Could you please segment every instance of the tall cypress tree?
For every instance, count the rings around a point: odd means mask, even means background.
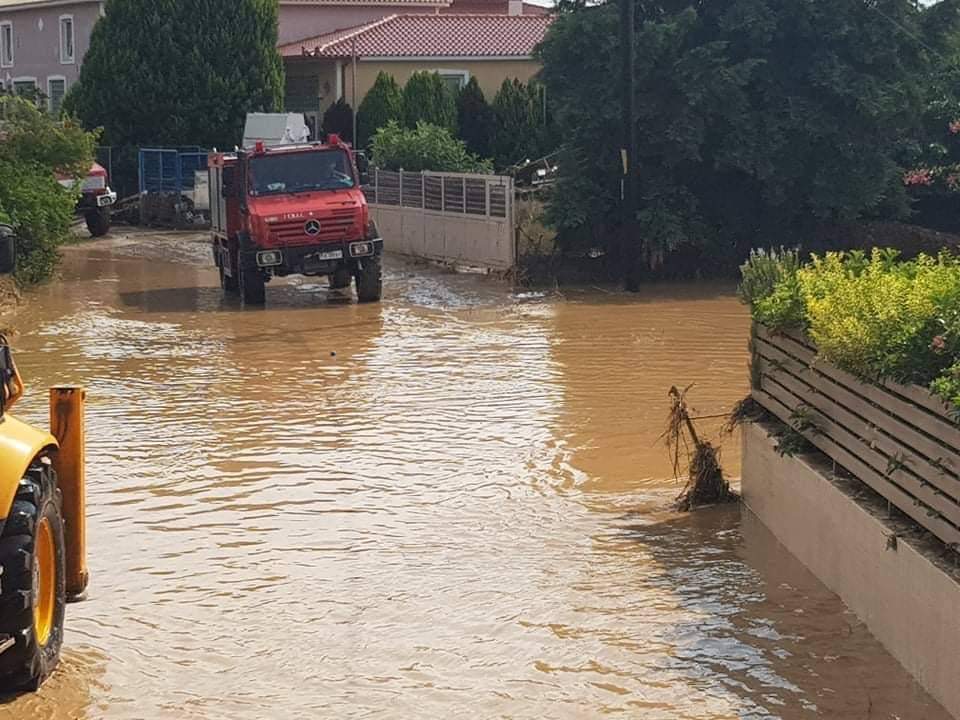
[[[458,121],[460,136],[464,141],[470,151],[481,157],[490,157],[490,142],[493,125],[493,115],[491,107],[487,102],[475,76],[472,76],[457,98]]]
[[[247,112],[281,110],[284,82],[282,61],[277,50],[278,0],[106,0],[104,17],[95,26],[77,85],[69,92],[66,109],[76,114],[87,127],[103,126],[105,142],[112,145],[191,145],[229,147],[240,141]]]
[[[405,126],[412,129],[416,128],[418,122],[424,122],[445,128],[455,135],[457,131],[457,118],[455,98],[453,94],[436,72],[421,71],[413,74],[406,84],[403,91],[403,120]]]
[[[502,168],[527,160],[537,159],[551,150],[549,132],[547,127],[543,89],[539,83],[532,81],[526,86],[517,79],[507,80],[503,82],[492,103],[492,109],[494,122],[490,148],[498,168]]]
[[[358,147],[365,147],[378,129],[385,127],[392,120],[399,122],[402,118],[403,112],[403,97],[399,86],[392,76],[380,70],[374,84],[368,92],[359,106],[357,114],[358,142]]]

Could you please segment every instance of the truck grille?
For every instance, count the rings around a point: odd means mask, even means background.
[[[319,217],[274,223],[270,227],[271,236],[274,241],[284,244],[304,244],[318,242],[337,241],[356,238],[355,232],[357,209],[351,209],[332,210],[329,214]],[[320,224],[320,233],[313,235],[308,235],[303,228],[308,219],[316,219]]]

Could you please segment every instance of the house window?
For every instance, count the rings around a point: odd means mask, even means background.
[[[12,67],[14,63],[14,49],[13,26],[11,22],[4,22],[0,24],[0,67]]]
[[[47,82],[48,108],[51,115],[55,117],[59,116],[62,103],[66,88],[66,79],[63,77],[48,77]]]
[[[75,61],[74,26],[73,16],[70,15],[60,16],[60,62],[63,64],[73,64]]]
[[[12,85],[13,94],[27,98],[31,100],[36,100],[37,96],[37,82],[35,78],[14,78]]]
[[[437,72],[444,83],[456,95],[467,83],[469,79],[469,72],[464,70],[438,70]]]

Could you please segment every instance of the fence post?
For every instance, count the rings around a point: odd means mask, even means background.
[[[377,204],[379,203],[379,170],[376,166],[374,169],[374,203]]]
[[[462,198],[461,213],[465,215],[467,214],[466,201],[466,177],[461,178],[462,182]]]
[[[446,212],[445,183],[445,176],[440,175],[439,179],[441,184],[441,212],[444,213]]]
[[[490,217],[490,190],[491,184],[488,178],[484,180],[485,186],[485,217],[489,219]]]
[[[404,205],[403,200],[403,175],[404,171],[402,166],[399,171],[399,200],[398,204],[401,209]]]

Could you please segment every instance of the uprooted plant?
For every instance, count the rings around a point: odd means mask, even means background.
[[[681,391],[674,385],[670,390],[671,406],[668,416],[667,427],[662,437],[671,453],[674,475],[679,479],[682,475],[681,471],[683,462],[687,464],[686,483],[677,500],[678,510],[689,511],[701,506],[734,501],[737,497],[724,476],[719,459],[719,449],[698,435],[686,401],[686,394],[692,385]]]

